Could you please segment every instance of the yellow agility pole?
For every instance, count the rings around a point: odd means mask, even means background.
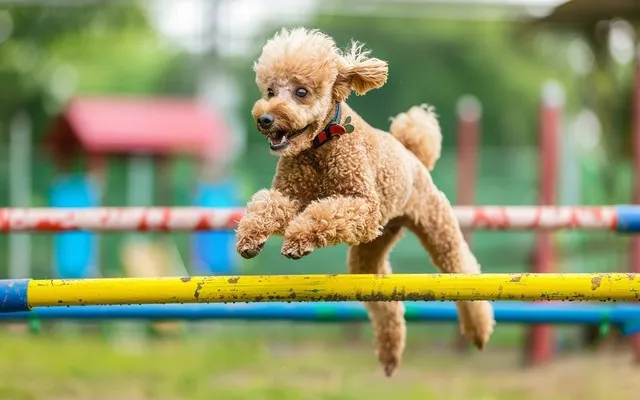
[[[123,278],[68,280],[30,280],[26,283],[26,299],[29,307],[44,306],[185,303],[267,302],[286,301],[296,302],[345,301],[424,301],[447,300],[562,300],[638,301],[640,296],[640,275],[619,273],[601,274],[483,274],[479,275],[461,274],[457,275],[437,274],[349,275],[308,275],[144,278]]]

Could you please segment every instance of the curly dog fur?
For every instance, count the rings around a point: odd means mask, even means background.
[[[344,102],[352,91],[362,95],[387,83],[388,63],[372,57],[356,41],[345,51],[338,49],[333,39],[316,30],[283,29],[267,42],[254,68],[262,96],[254,105],[252,113],[260,132],[267,138],[279,160],[271,188],[259,191],[251,198],[237,231],[237,251],[245,258],[256,257],[271,234],[284,236],[282,255],[297,260],[316,249],[343,243],[349,244],[348,263],[350,273],[391,274],[389,255],[404,227],[415,234],[429,254],[435,266],[443,273],[480,273],[480,267],[464,239],[447,197],[434,185],[430,173],[441,153],[441,128],[431,107],[415,107],[393,118],[389,133],[373,128]],[[375,332],[377,355],[388,377],[400,363],[405,344],[406,331],[403,304],[399,302],[371,302],[366,305]],[[461,301],[457,303],[461,332],[480,349],[484,347],[495,325],[491,304],[484,301]],[[350,116],[354,131],[328,141],[321,146],[314,146],[312,142],[332,119],[337,103],[342,106],[342,120]]]

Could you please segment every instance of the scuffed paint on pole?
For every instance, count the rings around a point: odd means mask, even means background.
[[[135,278],[112,278],[69,280],[0,280],[0,311],[26,311],[33,307],[52,306],[107,305],[128,304],[289,302],[438,301],[479,300],[522,300],[617,301],[640,302],[640,274],[617,273],[599,274],[540,274],[524,273],[520,274],[399,274],[383,275],[361,274],[324,275],[236,276]]]

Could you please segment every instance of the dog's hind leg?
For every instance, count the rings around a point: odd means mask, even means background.
[[[404,305],[400,302],[365,302],[374,331],[378,358],[383,366],[386,375],[391,376],[396,368],[400,363],[405,344],[406,330],[404,316]],[[401,236],[402,225],[393,221],[386,226],[382,235],[370,242],[364,243],[350,248],[348,254],[348,263],[350,272],[358,274],[391,274],[389,255],[394,245]]]
[[[457,220],[446,196],[431,184],[429,189],[417,190],[408,210],[406,226],[417,236],[430,255],[433,263],[442,273],[461,273],[480,274],[480,266],[472,253],[463,237]],[[458,301],[457,304],[461,333],[479,349],[483,349],[492,332],[495,324],[492,307],[488,301]]]

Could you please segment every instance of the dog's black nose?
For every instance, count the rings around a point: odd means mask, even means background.
[[[273,114],[267,113],[269,114],[264,114],[259,117],[258,120],[258,124],[264,129],[270,128],[274,121],[274,117]]]

